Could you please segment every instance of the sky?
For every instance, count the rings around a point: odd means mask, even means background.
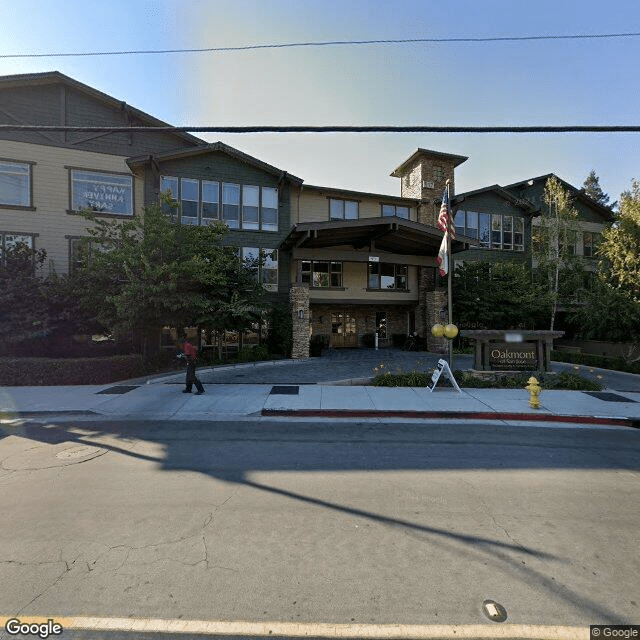
[[[18,59],[0,57],[0,75],[57,70],[175,126],[249,125],[505,125],[640,125],[640,37],[616,39],[427,44],[423,43],[264,49],[231,52]],[[215,47],[345,40],[530,36],[640,32],[636,0],[536,0],[461,0],[446,2],[439,0],[233,0],[101,0],[34,0],[22,3],[0,0],[2,31],[0,55]],[[219,140],[303,179],[308,184],[400,195],[400,182],[388,175],[419,147],[468,156],[456,173],[456,193],[553,173],[579,188],[593,168],[603,189],[614,200],[640,176],[640,134],[593,133],[589,134],[195,134],[211,142]]]

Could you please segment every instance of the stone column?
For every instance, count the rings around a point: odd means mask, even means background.
[[[298,359],[309,358],[309,325],[310,303],[310,297],[308,285],[304,284],[292,285],[290,289],[290,297],[293,331],[292,359]]]

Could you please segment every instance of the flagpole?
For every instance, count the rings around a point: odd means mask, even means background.
[[[447,280],[448,282],[447,288],[448,300],[447,309],[448,307],[448,324],[453,324],[452,311],[452,283],[453,261],[453,257],[451,251],[451,234],[447,232],[447,244],[448,268]],[[453,373],[453,339],[448,339],[449,355],[449,367]],[[446,180],[447,198],[450,204],[451,203],[450,194],[450,180]],[[451,206],[449,203],[449,216],[451,219],[452,213]],[[450,224],[452,225],[453,221],[451,220]]]

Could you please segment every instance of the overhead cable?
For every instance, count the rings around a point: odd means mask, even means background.
[[[631,38],[640,36],[640,32],[628,32],[624,33],[548,35],[512,36],[435,38],[381,39],[359,40],[347,40],[262,44],[255,44],[236,46],[146,50],[133,50],[78,52],[20,53],[0,54],[0,59],[58,58],[65,57],[84,57],[173,54],[202,53],[228,52],[267,49],[276,49],[310,47],[402,44],[431,44],[464,43],[509,42],[563,40],[598,39]]]
[[[156,133],[160,132],[169,133],[185,132],[242,134],[247,133],[635,133],[640,132],[640,125],[594,125],[502,126],[392,126],[366,125],[362,126],[344,125],[336,125],[318,126],[314,125],[274,126],[270,125],[250,126],[118,126],[110,127],[86,126],[0,124],[0,132],[72,132],[101,133]]]

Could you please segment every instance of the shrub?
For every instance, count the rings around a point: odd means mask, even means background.
[[[253,345],[249,346],[244,346],[240,351],[236,359],[240,362],[248,362],[261,361],[270,359],[270,352],[266,345]]]
[[[7,386],[18,386],[93,385],[104,384],[139,377],[145,373],[142,357],[138,355],[127,355],[102,358],[51,359],[47,358],[12,358],[6,357],[0,358],[0,385]]]
[[[633,362],[627,363],[622,357],[611,357],[592,354],[584,354],[565,351],[558,351],[554,350],[550,353],[553,361],[564,362],[608,369],[632,373],[640,374],[640,362]]]

